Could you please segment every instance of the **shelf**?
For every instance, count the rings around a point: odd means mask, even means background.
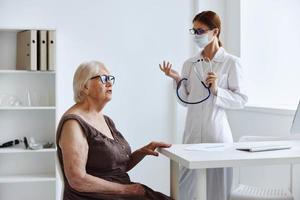
[[[37,150],[33,150],[21,148],[0,148],[0,154],[15,153],[43,153],[52,152],[56,153],[56,148],[50,148]]]
[[[20,70],[1,70],[0,68],[0,74],[24,74],[28,75],[31,74],[29,75],[36,74],[56,74],[56,71],[36,71]]]
[[[5,106],[1,107],[0,105],[0,111],[3,110],[54,110],[57,108],[53,106],[35,106],[37,107],[33,106],[31,107],[17,106],[14,107],[10,106]]]
[[[14,183],[31,182],[45,182],[56,181],[56,179],[55,175],[45,174],[39,174],[41,175],[35,174],[31,174],[33,175],[6,175],[4,176],[0,175],[0,183]]]
[[[56,28],[49,27],[45,28],[47,27],[15,27],[7,26],[5,27],[0,27],[0,32],[16,32],[26,30],[56,30]]]

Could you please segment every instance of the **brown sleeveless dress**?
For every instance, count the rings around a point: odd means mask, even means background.
[[[63,200],[171,200],[171,198],[161,193],[154,191],[146,186],[143,185],[146,192],[144,196],[131,196],[111,195],[107,195],[99,193],[83,192],[79,192],[75,190],[69,185],[64,172],[62,152],[59,146],[59,141],[63,125],[68,120],[76,120],[81,127],[87,139],[89,147],[86,169],[88,174],[113,182],[124,184],[133,184],[130,179],[130,178],[126,172],[126,168],[131,154],[130,146],[121,134],[116,128],[113,122],[109,117],[105,116],[105,120],[111,132],[114,139],[110,139],[77,115],[71,114],[67,114],[62,117],[58,126],[56,140],[58,150],[57,151],[60,164],[63,173],[65,189],[64,189]]]

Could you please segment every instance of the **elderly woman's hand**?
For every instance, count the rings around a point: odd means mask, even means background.
[[[158,148],[168,148],[172,145],[170,144],[169,144],[161,142],[152,142],[147,145],[137,150],[131,154],[129,162],[127,167],[127,171],[131,170],[131,169],[139,163],[145,156],[150,155],[157,156],[159,155],[158,152],[155,151],[157,147]]]
[[[169,144],[161,142],[152,142],[147,145],[141,148],[140,151],[145,155],[150,155],[157,156],[160,154],[154,150],[157,148],[168,148],[172,145],[170,144]]]

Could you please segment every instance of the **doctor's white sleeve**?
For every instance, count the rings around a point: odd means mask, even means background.
[[[178,91],[179,95],[183,100],[187,101],[188,99],[189,94],[188,87],[188,81],[182,81],[180,87]],[[186,61],[183,65],[183,67],[181,73],[181,78],[189,78],[190,67]],[[176,93],[176,97],[176,98],[178,102],[179,103],[183,106],[187,107],[187,104],[183,103],[178,97]],[[175,90],[175,92],[177,92],[177,84],[175,80],[173,82],[173,86]]]
[[[246,94],[246,90],[244,84],[242,69],[241,65],[239,60],[235,60],[235,61],[229,70],[228,79],[228,89],[218,87],[217,94],[215,97],[215,103],[216,105],[225,109],[238,109],[243,108],[246,103],[248,100],[248,98]]]

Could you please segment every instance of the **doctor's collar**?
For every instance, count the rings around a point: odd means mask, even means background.
[[[226,53],[224,48],[222,47],[220,47],[216,53],[211,61],[216,62],[224,62],[225,60],[225,53]],[[197,53],[199,54],[191,59],[192,62],[196,62],[200,59],[204,59],[203,58],[201,51],[200,53]]]
[[[213,59],[212,60],[216,62],[224,62],[225,60],[225,49],[222,47],[220,47],[216,53]]]

